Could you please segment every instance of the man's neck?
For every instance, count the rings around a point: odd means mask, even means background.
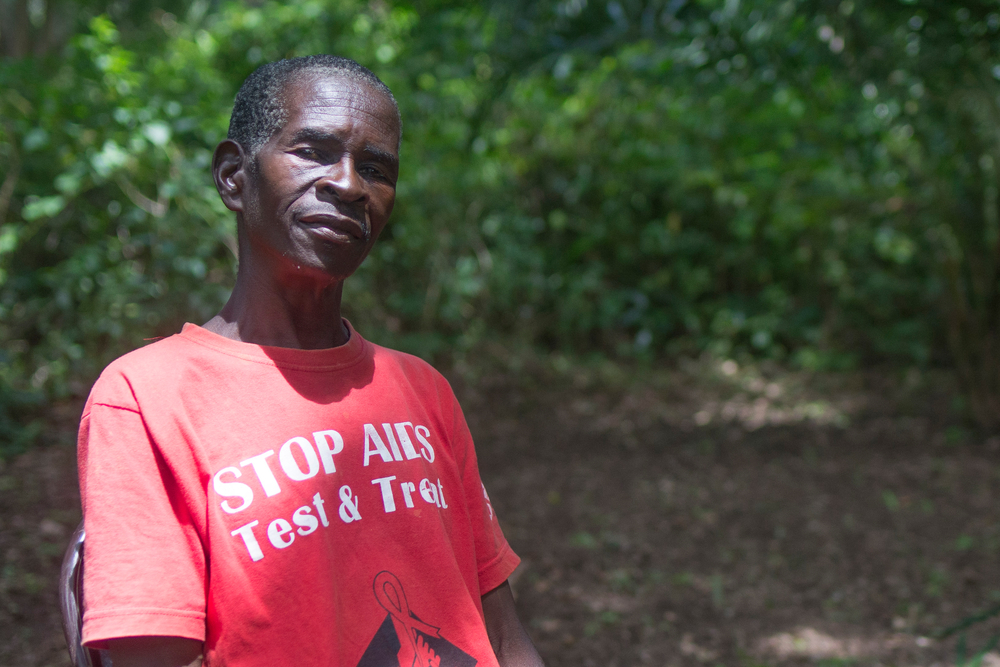
[[[261,345],[303,349],[321,349],[337,347],[346,343],[350,334],[341,317],[342,281],[319,285],[305,281],[283,284],[258,278],[263,274],[240,271],[230,299],[220,313],[203,325],[205,329],[234,340]]]

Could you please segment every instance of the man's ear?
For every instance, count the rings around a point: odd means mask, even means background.
[[[226,139],[216,147],[213,158],[212,171],[216,187],[225,206],[235,212],[242,212],[244,208],[243,198],[248,176],[249,158],[238,142]]]

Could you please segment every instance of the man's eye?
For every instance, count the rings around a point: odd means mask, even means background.
[[[310,148],[301,148],[294,151],[296,155],[306,159],[316,159],[319,155],[318,151],[314,149]]]
[[[376,178],[386,178],[385,174],[382,170],[377,167],[370,165],[366,165],[359,167],[359,173],[368,176]]]

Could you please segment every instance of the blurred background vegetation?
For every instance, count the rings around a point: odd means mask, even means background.
[[[225,134],[233,95],[244,77],[263,61],[321,52],[343,54],[371,67],[395,91],[404,115],[403,165],[393,222],[348,291],[349,316],[369,338],[440,360],[460,359],[488,340],[507,346],[657,360],[704,354],[730,358],[765,358],[807,369],[943,367],[953,369],[964,389],[968,415],[986,429],[1000,425],[1000,2],[805,0],[515,0],[479,3],[336,0],[267,1],[0,0],[0,456],[22,450],[37,439],[46,405],[85,394],[105,363],[149,339],[210,318],[225,301],[236,269],[234,222],[217,198],[208,170],[213,147]]]

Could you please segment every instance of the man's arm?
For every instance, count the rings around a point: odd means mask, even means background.
[[[545,667],[542,660],[518,618],[510,585],[506,581],[498,587],[482,596],[482,603],[487,633],[498,661],[501,667]]]
[[[202,642],[187,638],[158,636],[142,636],[121,638],[108,641],[108,649],[113,667],[201,667],[203,646]]]

